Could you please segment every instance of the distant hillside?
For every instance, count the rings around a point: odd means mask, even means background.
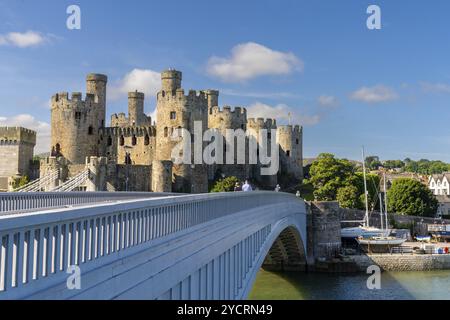
[[[43,153],[35,155],[36,158],[40,158],[41,159],[46,158],[50,156],[50,152],[45,152],[47,153]]]

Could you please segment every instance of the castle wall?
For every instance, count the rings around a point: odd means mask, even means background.
[[[152,179],[152,165],[125,165],[107,164],[107,173],[106,177],[107,189],[109,191],[126,191],[149,192],[151,191]]]
[[[107,128],[105,131],[105,144],[103,144],[103,149],[102,154],[107,157],[109,162],[113,162],[119,164],[125,164],[126,153],[129,153],[131,158],[131,163],[137,165],[151,165],[156,153],[156,138],[155,127],[129,127],[127,128]]]

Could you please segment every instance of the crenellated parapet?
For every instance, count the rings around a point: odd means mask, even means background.
[[[132,127],[111,127],[105,128],[104,133],[106,137],[118,137],[122,136],[127,137],[137,136],[142,137],[147,135],[150,137],[155,137],[156,135],[156,126],[144,126],[138,127],[134,126]]]
[[[26,128],[20,127],[0,127],[0,145],[8,145],[25,144],[35,146],[36,142],[36,132],[32,130]]]
[[[225,106],[222,108],[215,106],[209,109],[208,118],[208,128],[225,129],[241,129],[245,130],[247,122],[247,112],[246,108],[236,107],[233,109],[229,106]]]
[[[256,130],[263,129],[267,129],[267,130],[271,129],[275,129],[277,128],[276,119],[270,118],[264,119],[266,118],[248,118],[247,121],[247,125],[248,127]]]

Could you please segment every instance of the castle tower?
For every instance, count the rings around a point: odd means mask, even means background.
[[[102,74],[89,74],[86,79],[86,90],[87,94],[91,94],[95,96],[95,102],[99,105],[97,106],[98,114],[98,127],[101,128],[105,127],[106,109],[106,96],[107,76]]]
[[[219,91],[217,90],[205,90],[204,93],[206,94],[208,102],[208,109],[211,110],[211,108],[219,105],[218,99],[219,97]]]
[[[31,172],[30,168],[33,157],[33,152],[36,141],[36,132],[22,127],[0,127],[0,190],[8,190],[8,178],[15,176],[26,176],[30,177]]]
[[[169,70],[163,71],[161,74],[162,82],[162,86],[161,90],[164,91],[168,92],[176,90],[181,88],[182,74],[182,72],[176,70],[170,69]]]
[[[284,172],[288,174],[292,174],[296,179],[303,179],[303,163],[302,140],[302,127],[297,125],[295,126],[287,125],[285,126],[279,126],[277,129],[277,142],[280,146],[280,161],[281,167]]]
[[[144,119],[144,93],[139,92],[135,91],[137,92],[129,92],[128,95],[128,101],[129,119],[130,125],[140,126],[146,122],[147,118]]]
[[[87,94],[83,101],[82,94],[78,92],[72,93],[70,99],[67,92],[58,93],[52,97],[51,108],[51,150],[52,156],[62,156],[66,158],[70,164],[85,164],[85,157],[94,156],[98,156],[100,147],[103,140],[103,129],[105,125],[106,99],[106,90],[107,76],[98,74],[91,74],[87,76]]]
[[[160,160],[173,161],[172,151],[183,139],[173,140],[172,136],[175,130],[187,129],[193,136],[194,132],[194,124],[200,121],[201,136],[205,132],[208,126],[208,102],[207,95],[203,92],[189,91],[187,96],[181,86],[182,72],[174,70],[168,70],[161,73],[162,84],[162,88],[157,95],[156,126],[156,160]],[[186,164],[174,165],[173,170],[174,192],[190,192],[193,188],[191,178],[191,174],[196,166],[193,161],[194,145],[194,139],[192,139],[191,146],[191,164]],[[207,180],[205,175],[205,181],[199,186],[198,180],[195,185],[196,190],[201,189],[207,192]],[[190,140],[190,137],[185,138]]]
[[[247,127],[249,134],[249,149],[251,149],[253,144],[257,142],[258,148],[257,154],[258,158],[258,163],[252,167],[252,175],[259,183],[265,187],[272,187],[276,186],[277,182],[277,175],[261,175],[261,170],[264,166],[260,162],[261,152],[261,146],[263,142],[262,138],[259,133],[263,130],[266,130],[267,134],[266,138],[267,142],[266,148],[268,156],[271,156],[271,144],[274,138],[275,139],[277,138],[272,135],[272,131],[277,129],[276,119],[272,119],[256,118],[258,119],[249,118],[247,122]]]

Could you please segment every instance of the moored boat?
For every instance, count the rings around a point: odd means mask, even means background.
[[[392,248],[401,246],[407,240],[402,238],[390,237],[373,237],[365,238],[361,237],[356,240],[365,253],[385,253],[389,252]]]

